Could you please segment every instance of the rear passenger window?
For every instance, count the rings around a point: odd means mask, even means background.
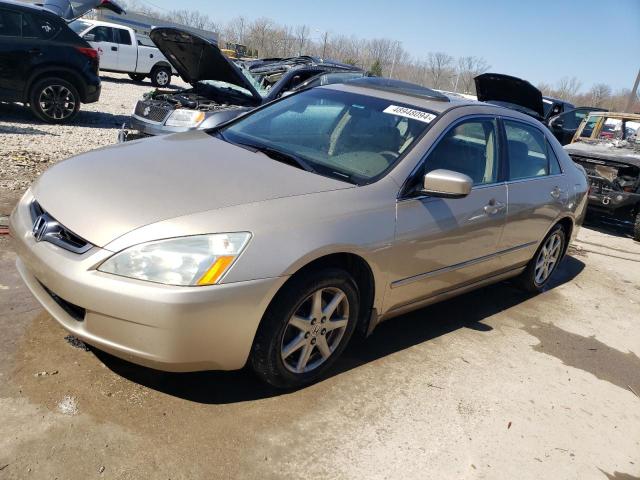
[[[36,15],[29,15],[23,14],[22,19],[22,37],[29,38],[52,39],[60,30],[60,26],[47,18]]]
[[[547,141],[547,150],[549,159],[550,167],[550,175],[556,175],[561,174],[562,172],[559,161],[551,145]]]
[[[132,43],[131,36],[129,32],[129,31],[121,29],[117,29],[118,39],[117,39],[119,44],[127,45],[131,45]]]
[[[426,160],[424,174],[437,169],[446,169],[468,175],[473,181],[474,185],[478,185],[496,183],[498,179],[498,161],[496,135],[496,124],[494,119],[475,119],[462,122],[449,131],[438,143]]]
[[[21,14],[5,10],[0,10],[0,36],[4,36],[17,37],[21,36]]]
[[[549,174],[549,162],[547,156],[546,140],[544,134],[534,127],[518,122],[504,121],[507,142],[509,173],[510,180],[516,180],[546,176]]]

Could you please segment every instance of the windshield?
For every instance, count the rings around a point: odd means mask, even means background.
[[[249,82],[253,87],[263,98],[266,97],[269,92],[269,88],[264,88],[253,76],[247,68],[241,67],[242,72]]]
[[[92,24],[88,22],[80,20],[76,20],[70,23],[69,22],[69,26],[76,34],[80,34],[87,29],[92,26]]]
[[[225,141],[258,149],[267,148],[300,159],[318,173],[362,185],[374,181],[387,172],[412,146],[437,116],[433,113],[414,107],[372,97],[322,88],[305,91],[286,98],[248,115],[217,132]]]

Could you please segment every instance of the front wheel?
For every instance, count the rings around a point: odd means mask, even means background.
[[[250,360],[252,367],[261,379],[278,388],[298,388],[318,380],[334,363],[343,351],[354,331],[359,313],[359,297],[357,287],[351,275],[341,269],[326,269],[295,279],[286,285],[269,307],[262,321],[255,338]]]
[[[160,88],[169,86],[171,82],[171,70],[167,67],[155,67],[152,71],[150,76],[152,85]]]
[[[640,242],[640,212],[639,210],[635,217],[634,227],[633,232],[633,239]]]
[[[560,225],[556,225],[545,238],[534,256],[518,279],[519,285],[525,290],[535,293],[542,292],[561,261],[565,250],[566,238],[566,234],[564,228]]]
[[[41,120],[48,123],[63,123],[71,120],[76,116],[80,108],[81,101],[77,90],[74,85],[60,78],[53,77],[49,77],[40,80],[35,83],[31,89],[29,99],[31,109],[36,116]]]

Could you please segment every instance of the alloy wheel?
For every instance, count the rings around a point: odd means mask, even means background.
[[[535,283],[540,286],[544,284],[549,278],[555,269],[561,256],[562,242],[562,237],[557,231],[547,239],[540,251],[536,260],[534,273]]]
[[[297,374],[306,373],[316,369],[330,357],[339,345],[346,330],[349,317],[349,302],[345,293],[338,288],[328,287],[318,289],[301,302],[287,323],[281,345],[281,358],[286,368],[290,371]]]
[[[54,120],[63,120],[73,115],[76,107],[76,100],[74,95],[67,87],[60,85],[47,85],[41,92],[38,99],[40,108],[45,115]]]
[[[163,70],[160,70],[156,75],[156,81],[158,85],[163,86],[167,85],[169,81],[169,76],[167,72]]]

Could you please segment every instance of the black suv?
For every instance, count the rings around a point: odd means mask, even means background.
[[[61,123],[70,120],[77,114],[81,103],[91,103],[99,100],[101,86],[98,74],[99,64],[98,52],[71,30],[62,18],[42,8],[12,1],[0,0],[0,101],[29,104],[34,114],[40,119],[49,123]]]

